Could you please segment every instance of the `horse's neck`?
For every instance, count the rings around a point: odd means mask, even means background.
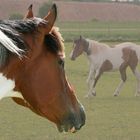
[[[87,40],[89,43],[88,51],[90,52],[90,55],[96,55],[106,51],[109,50],[110,46],[109,48],[106,44],[100,43],[96,41],[87,39]]]
[[[83,44],[83,51],[88,55],[90,55],[89,45],[89,41],[86,39],[84,39],[83,42],[82,46]]]

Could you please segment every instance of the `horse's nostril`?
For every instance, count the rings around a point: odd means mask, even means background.
[[[84,124],[80,124],[76,126],[75,127],[76,130],[80,130],[83,125]]]
[[[85,123],[86,117],[85,112],[83,106],[81,106],[80,110],[81,122],[81,128]]]
[[[80,129],[85,123],[85,114],[83,109],[80,109],[80,113],[74,113],[70,114],[68,118],[69,126],[74,127],[75,127],[76,130],[80,130]]]
[[[65,115],[62,121],[60,126],[59,131],[72,132],[72,133],[76,132],[76,131],[81,129],[81,127],[85,124],[85,120],[86,118],[84,109],[82,105],[80,103],[78,106],[79,111],[78,109],[77,112],[73,110],[74,111],[70,111],[66,116]]]

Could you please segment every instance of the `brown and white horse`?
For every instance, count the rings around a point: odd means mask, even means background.
[[[103,73],[103,72],[107,72],[112,71],[119,70],[121,77],[121,81],[114,93],[114,96],[118,96],[120,92],[120,91],[124,84],[126,80],[126,71],[127,67],[130,67],[137,80],[137,88],[136,95],[137,97],[140,93],[140,73],[137,68],[138,63],[140,59],[140,46],[137,45],[133,43],[127,42],[116,45],[112,48],[105,44],[92,40],[84,38],[81,35],[80,38],[75,40],[74,41],[74,47],[70,55],[72,61],[73,60],[84,52],[86,55],[89,61],[90,67],[89,75],[87,81],[89,88],[89,93],[85,96],[87,97],[96,95],[95,87],[97,83],[98,80]]]
[[[32,6],[30,6],[24,20],[13,20],[15,21],[6,20],[0,21],[0,99],[7,97],[12,97],[15,102],[25,107],[30,108],[34,112],[39,115],[48,119],[56,124],[60,132],[65,131],[69,131],[74,132],[82,127],[85,123],[85,115],[83,107],[77,99],[71,86],[67,80],[65,73],[64,66],[64,58],[65,54],[64,51],[62,38],[60,33],[56,27],[53,27],[56,19],[57,13],[57,9],[55,3],[50,10],[47,16],[42,19],[34,17],[32,10]]]

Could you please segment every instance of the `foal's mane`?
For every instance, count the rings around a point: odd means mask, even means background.
[[[98,53],[106,50],[111,47],[108,46],[110,45],[104,44],[106,43],[101,43],[97,41],[93,40],[89,40],[88,38],[89,45],[91,49],[92,47],[93,53]]]

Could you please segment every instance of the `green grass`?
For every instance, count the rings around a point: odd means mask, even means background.
[[[65,40],[67,41],[71,41],[76,38],[80,36],[78,35],[82,35],[88,38],[91,38],[96,40],[105,41],[140,41],[140,22],[108,22],[94,21],[95,20],[88,22],[58,22],[57,24],[60,28]]]
[[[71,61],[69,58],[69,54],[72,48],[71,49],[72,43],[66,43],[66,72],[69,80],[73,84],[75,88],[76,94],[79,99],[84,106],[86,111],[86,125],[78,132],[74,134],[64,133],[59,133],[56,128],[54,124],[50,122],[46,119],[40,117],[33,113],[29,110],[22,107],[16,104],[10,99],[5,99],[0,102],[0,140],[61,140],[140,140],[140,97],[134,97],[136,81],[129,68],[127,72],[128,76],[128,79],[119,97],[113,97],[113,93],[120,81],[120,76],[118,72],[110,73],[106,73],[102,76],[97,85],[96,92],[97,90],[97,95],[95,98],[87,99],[84,98],[85,94],[87,94],[87,89],[86,80],[88,72],[88,66],[86,57],[82,55],[75,61]]]

